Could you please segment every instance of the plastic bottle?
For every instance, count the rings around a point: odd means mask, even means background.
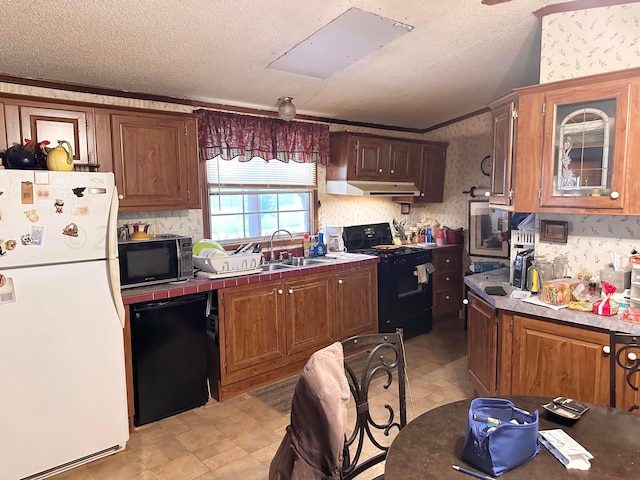
[[[303,252],[304,257],[309,257],[310,255],[310,246],[311,248],[310,234],[308,233],[304,233],[303,238]]]
[[[320,232],[318,234],[317,255],[318,256],[324,256],[326,253],[326,247],[324,243],[324,233]]]
[[[425,239],[427,243],[432,243],[433,241],[432,232],[432,228],[427,226],[425,234]]]

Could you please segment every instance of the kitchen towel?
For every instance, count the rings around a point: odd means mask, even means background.
[[[429,283],[428,282],[428,276],[427,271],[426,264],[421,264],[416,266],[418,283],[423,284]]]

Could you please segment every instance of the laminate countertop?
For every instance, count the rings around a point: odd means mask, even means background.
[[[581,312],[564,308],[557,310],[548,307],[531,304],[518,299],[508,297],[514,289],[509,282],[509,268],[503,268],[486,272],[465,276],[465,284],[478,296],[495,308],[520,314],[557,320],[570,324],[576,324],[600,329],[606,331],[610,331],[635,334],[640,334],[640,323],[629,322],[624,320],[621,314],[610,316],[602,316],[587,312]],[[490,295],[485,292],[485,287],[500,286],[507,292],[507,296],[500,296]]]
[[[235,276],[224,278],[202,278],[197,276],[181,282],[171,282],[148,286],[126,289],[122,290],[123,303],[127,305],[182,296],[202,292],[274,280],[298,277],[304,275],[337,271],[349,268],[375,264],[379,262],[379,258],[374,256],[359,254],[348,253],[333,259],[327,257],[322,265],[293,267],[284,269]]]

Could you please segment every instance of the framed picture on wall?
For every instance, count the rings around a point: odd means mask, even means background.
[[[500,258],[509,258],[510,220],[510,212],[500,210],[490,206],[488,200],[469,200],[469,254],[472,256],[495,257]]]

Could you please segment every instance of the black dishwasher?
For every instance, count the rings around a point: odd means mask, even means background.
[[[207,293],[182,296],[168,300],[156,301],[132,305],[131,326],[134,393],[135,408],[134,425],[138,426],[176,414],[204,404],[208,401],[207,372],[207,342],[206,325]]]

